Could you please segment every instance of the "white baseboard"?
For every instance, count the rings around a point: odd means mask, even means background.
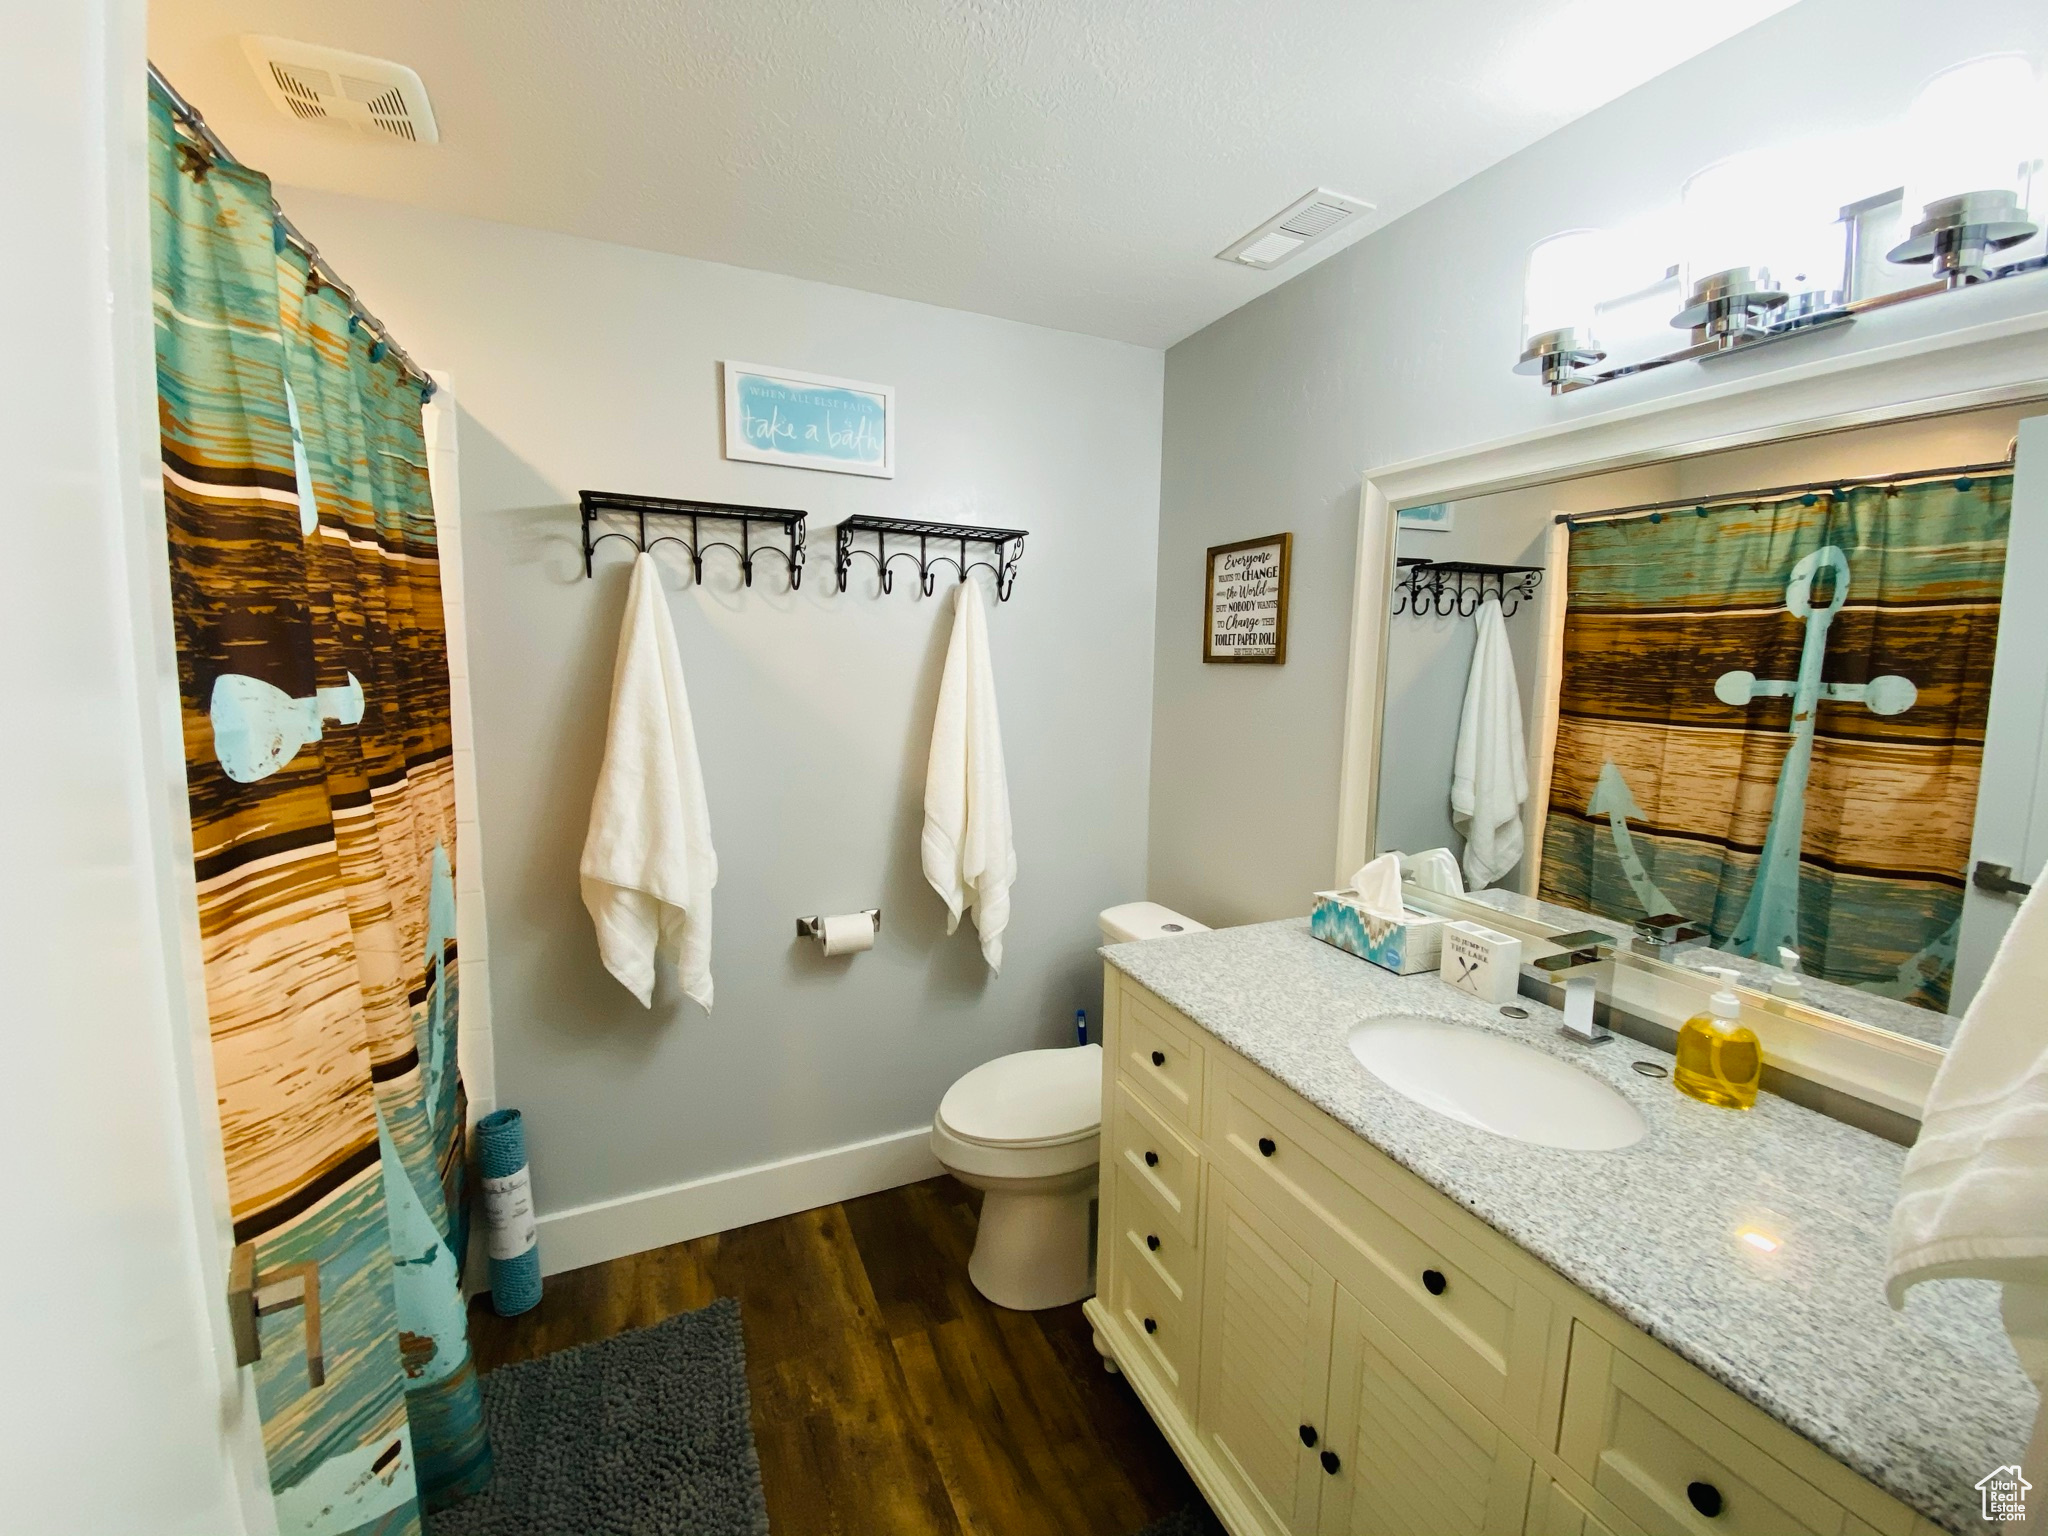
[[[542,1274],[553,1274],[938,1176],[943,1170],[932,1151],[930,1127],[922,1127],[543,1215],[538,1220]]]

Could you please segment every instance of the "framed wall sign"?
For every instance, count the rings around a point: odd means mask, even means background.
[[[894,477],[894,387],[730,361],[722,362],[726,458],[886,478]]]
[[[1397,525],[1402,530],[1415,529],[1430,531],[1450,531],[1453,526],[1453,505],[1447,501],[1400,509],[1397,515]]]
[[[1208,553],[1207,595],[1203,661],[1281,664],[1285,662],[1291,545],[1291,532],[1209,548]]]

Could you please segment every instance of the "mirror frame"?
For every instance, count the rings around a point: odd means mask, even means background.
[[[1362,473],[1337,814],[1335,879],[1344,884],[1374,849],[1397,508],[1533,487],[1704,454],[1997,405],[2048,400],[2048,308],[2043,308],[1761,372],[1753,359],[1719,363],[1713,372],[1746,370],[1698,388],[1563,420],[1537,430],[1431,456],[1369,467]],[[1797,1076],[1917,1119],[1946,1050],[1831,1013],[1743,988],[1743,1022],[1759,1034],[1769,1063]],[[1697,1010],[1706,978],[1643,956],[1618,956],[1614,1002],[1658,1022]],[[1466,903],[1459,914],[1512,933],[1526,930],[1482,903]],[[1933,321],[1950,320],[1976,295],[1964,290],[1931,307]],[[1569,413],[1585,396],[1554,401],[1554,409]],[[1871,329],[1902,316],[1866,320]]]

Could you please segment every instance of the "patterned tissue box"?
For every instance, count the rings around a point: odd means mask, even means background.
[[[1360,905],[1355,890],[1318,892],[1310,920],[1310,934],[1323,941],[1403,976],[1439,969],[1445,919],[1407,909],[1403,921],[1393,921],[1369,914]]]

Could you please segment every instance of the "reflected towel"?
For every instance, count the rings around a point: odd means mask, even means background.
[[[969,579],[960,583],[934,723],[925,794],[921,863],[927,880],[948,906],[948,934],[956,931],[962,911],[971,905],[984,957],[991,970],[999,971],[1016,867],[1008,792],[983,603],[977,583]]]
[[[615,669],[606,746],[580,866],[582,896],[594,922],[604,966],[645,1006],[651,1006],[657,957],[675,964],[684,993],[708,1011],[714,998],[710,962],[713,889],[718,873],[697,749],[673,624],[653,557],[642,552],[634,564]]]
[[[1896,1308],[1912,1285],[1928,1280],[1968,1276],[2030,1286],[2048,1285],[2048,1005],[2048,894],[2037,880],[1997,951],[1982,988],[1971,1003],[1930,1089],[1919,1137],[1907,1157],[1891,1227],[1886,1292]]]
[[[1523,850],[1522,806],[1528,795],[1526,747],[1516,674],[1499,603],[1491,597],[1482,603],[1476,617],[1477,639],[1463,705],[1450,794],[1454,826],[1466,839],[1463,862],[1468,889],[1483,890],[1508,873],[1520,861]]]

